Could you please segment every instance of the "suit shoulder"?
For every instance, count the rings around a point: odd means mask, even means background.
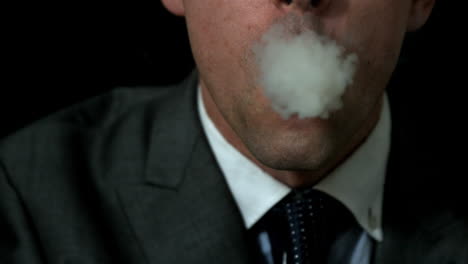
[[[58,123],[66,125],[73,125],[90,128],[102,126],[124,114],[138,107],[142,107],[150,101],[155,100],[162,99],[172,91],[174,87],[151,87],[118,87],[104,94],[89,99],[75,105],[69,107],[49,116],[37,122],[39,126],[43,124]]]
[[[165,87],[147,87],[117,88],[107,93],[89,99],[52,114],[0,140],[0,160],[16,178],[21,178],[24,182],[46,170],[52,174],[59,175],[64,173],[69,174],[77,167],[90,168],[89,173],[94,173],[93,162],[97,160],[110,159],[115,159],[115,157],[109,157],[109,153],[123,156],[121,149],[131,150],[141,146],[144,139],[139,138],[145,135],[145,129],[149,129],[150,115],[158,111],[158,106],[169,97],[177,94],[180,89],[174,85]]]
[[[54,127],[57,129],[64,128],[68,129],[74,127],[78,129],[98,129],[108,124],[123,115],[140,107],[144,107],[148,102],[156,100],[162,100],[174,90],[174,86],[160,87],[149,87],[117,87],[106,93],[85,100],[58,111],[36,121],[6,137],[0,141],[0,150],[10,142],[21,141],[23,138],[40,131],[45,127],[49,128]]]

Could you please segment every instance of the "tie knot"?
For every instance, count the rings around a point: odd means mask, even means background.
[[[321,211],[325,208],[326,199],[325,195],[318,191],[312,190],[299,191],[295,190],[284,200],[284,204],[282,206],[288,216],[289,217],[294,218],[298,217],[301,218],[309,216],[309,217],[313,217],[315,212],[319,213]]]

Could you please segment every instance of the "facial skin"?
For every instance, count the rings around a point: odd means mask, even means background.
[[[382,103],[384,90],[396,65],[405,33],[419,28],[425,23],[436,0],[322,0],[317,7],[311,7],[307,1],[300,0],[288,5],[284,0],[162,0],[167,9],[177,15],[185,16],[192,49],[200,76],[203,98],[208,114],[226,139],[242,153],[275,178],[292,187],[299,187],[314,184],[335,167],[363,141],[378,121]],[[349,52],[356,53],[360,60],[353,85],[348,87],[343,97],[343,107],[326,119],[315,118],[301,119],[293,118],[285,120],[275,112],[256,81],[257,68],[252,58],[251,48],[276,20],[292,12],[313,14],[317,23],[317,30],[340,43]]]

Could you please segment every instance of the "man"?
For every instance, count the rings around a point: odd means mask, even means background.
[[[438,197],[430,182],[420,189],[420,180],[440,172],[429,166],[414,166],[419,161],[407,147],[398,119],[391,117],[385,89],[397,62],[405,33],[420,28],[429,16],[435,0],[368,0],[356,1],[322,0],[300,5],[280,0],[223,1],[209,0],[162,0],[169,11],[186,19],[197,71],[181,84],[163,89],[118,90],[58,113],[23,130],[3,141],[0,146],[0,263],[296,263],[296,255],[305,263],[467,263],[467,213],[452,202],[458,195]],[[284,119],[274,111],[253,78],[254,66],[248,56],[252,46],[275,20],[289,13],[294,8],[314,15],[322,26],[324,33],[338,42],[346,42],[348,51],[358,54],[360,61],[355,80],[343,96],[343,107],[328,118]],[[298,196],[306,196],[311,192],[315,203],[326,208],[326,218],[317,215],[318,223],[303,238],[313,244],[296,244],[294,235],[283,234],[293,222],[282,222],[282,205],[301,209],[290,202]],[[335,225],[343,226],[341,231],[330,236],[316,235]],[[295,244],[302,248],[296,254]],[[311,216],[320,211],[307,211]],[[390,140],[390,121],[393,128]]]

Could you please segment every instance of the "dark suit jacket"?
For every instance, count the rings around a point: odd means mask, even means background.
[[[58,264],[153,263],[249,263],[246,233],[241,217],[203,134],[196,109],[196,93],[197,75],[193,74],[181,84],[164,88],[118,89],[53,115],[30,126],[5,139],[0,145],[0,263],[25,264],[48,263]],[[448,180],[432,159],[409,150],[409,145],[424,146],[416,143],[401,129],[402,125],[393,115],[393,139],[384,200],[384,242],[377,245],[374,256],[376,264],[393,263],[468,263],[468,229],[466,207],[452,179]],[[448,187],[452,192],[442,195],[435,191]]]

